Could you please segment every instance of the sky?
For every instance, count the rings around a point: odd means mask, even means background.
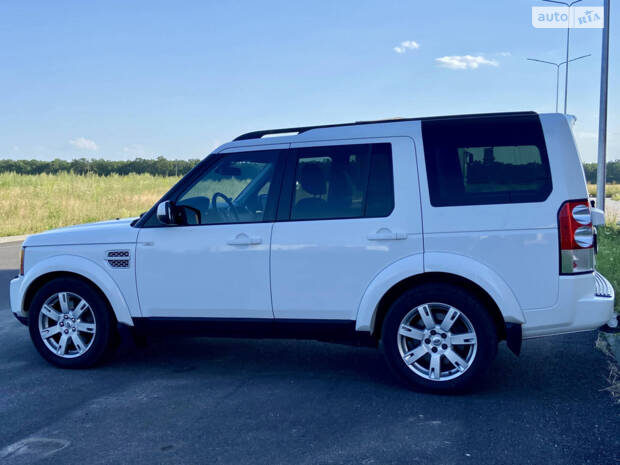
[[[251,130],[390,118],[523,110],[551,113],[555,108],[555,67],[525,60],[529,57],[552,61],[564,61],[566,33],[563,29],[537,29],[532,26],[531,7],[549,5],[539,0],[333,1],[292,2],[288,1],[129,1],[2,0],[0,8],[0,158],[70,159],[83,157],[125,160],[139,157],[202,158],[219,145]],[[571,33],[571,58],[590,53],[590,57],[570,64],[568,112],[577,116],[576,137],[584,161],[596,161],[600,75],[601,29],[574,29]],[[608,160],[620,159],[620,8],[612,9],[609,83]],[[602,6],[602,0],[582,0],[581,6]]]

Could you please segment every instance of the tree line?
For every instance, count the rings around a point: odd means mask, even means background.
[[[620,160],[607,162],[606,168],[606,179],[607,183],[620,184]],[[597,163],[584,163],[583,165],[586,178],[588,183],[595,184],[597,181]]]
[[[161,156],[154,159],[137,158],[133,160],[119,161],[100,159],[90,159],[80,158],[69,161],[57,159],[51,161],[31,160],[0,160],[0,172],[11,172],[30,175],[41,174],[55,174],[63,172],[73,173],[78,175],[91,174],[102,176],[108,176],[113,174],[124,175],[134,173],[139,174],[146,173],[159,176],[182,176],[192,169],[200,160],[196,159],[184,160],[169,160]]]
[[[14,172],[20,174],[54,174],[62,172],[68,172],[81,175],[92,173],[96,175],[107,176],[112,174],[125,175],[132,173],[140,174],[145,173],[161,176],[182,176],[192,169],[200,160],[196,159],[184,160],[170,160],[161,156],[154,159],[137,158],[133,160],[121,161],[79,158],[70,161],[57,159],[51,161],[31,160],[12,160],[4,159],[0,160],[0,172]],[[607,162],[607,183],[620,184],[620,160]],[[584,170],[588,183],[596,183],[596,177],[597,163],[584,163]]]

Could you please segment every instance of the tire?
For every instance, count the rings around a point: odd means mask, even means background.
[[[392,304],[385,318],[382,330],[382,345],[389,366],[408,386],[417,390],[436,393],[455,393],[469,390],[481,379],[490,366],[497,352],[498,337],[494,322],[487,308],[474,296],[463,288],[448,284],[438,283],[417,286],[407,291]]]
[[[55,279],[45,284],[36,293],[29,307],[29,332],[36,349],[44,359],[54,365],[64,368],[87,368],[99,363],[105,356],[111,344],[115,322],[106,302],[98,290],[91,285],[79,279],[67,277]]]

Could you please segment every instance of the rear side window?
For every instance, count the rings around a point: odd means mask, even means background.
[[[541,124],[537,115],[467,118],[459,119],[429,120],[422,122],[425,156],[431,203],[434,207],[447,206],[537,202],[543,201],[551,194],[552,184],[547,153]]]
[[[387,143],[379,143],[301,148],[296,150],[295,184],[293,192],[291,219],[296,220],[325,219],[335,219],[388,216],[394,208],[393,174],[391,145]]]

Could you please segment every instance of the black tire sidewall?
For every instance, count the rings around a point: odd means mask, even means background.
[[[67,277],[55,279],[45,284],[37,291],[30,304],[28,314],[28,323],[30,335],[35,347],[42,357],[52,364],[64,368],[86,368],[94,365],[102,360],[110,343],[111,336],[112,320],[106,301],[93,286],[79,279]],[[83,355],[73,358],[63,358],[53,353],[45,344],[39,332],[38,325],[39,314],[44,303],[50,296],[59,292],[71,292],[80,296],[88,303],[94,314],[96,322],[96,330],[93,343]]]
[[[409,290],[396,300],[389,309],[383,324],[381,341],[387,361],[392,369],[408,386],[418,390],[439,393],[456,393],[470,390],[483,376],[491,364],[497,352],[498,337],[494,322],[489,312],[481,302],[471,293],[460,287],[447,284],[427,284],[418,286]],[[472,365],[461,375],[455,379],[444,381],[434,381],[428,380],[414,373],[403,361],[398,348],[398,330],[403,319],[412,309],[420,305],[432,302],[438,302],[448,304],[460,310],[470,321],[476,333],[478,347]]]

